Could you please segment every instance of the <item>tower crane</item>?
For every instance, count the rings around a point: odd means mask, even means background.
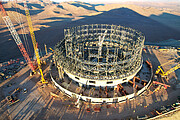
[[[15,28],[14,27],[14,26],[10,18],[7,14],[0,0],[0,8],[2,12],[3,16],[4,17],[2,17],[11,34],[14,40],[22,54],[27,63],[32,71],[33,72],[35,72],[35,67],[33,65],[32,61],[31,61],[29,56],[25,48],[24,47],[24,46]]]
[[[107,29],[104,33],[103,37],[99,36],[99,41],[98,46],[99,44],[98,53],[100,57],[102,53],[102,45],[104,41],[105,36],[107,33]]]
[[[29,11],[27,5],[26,1],[25,0],[24,5],[26,16],[28,23],[30,33],[33,45],[35,54],[36,56],[37,61],[39,70],[41,75],[41,79],[42,83],[47,83],[44,78],[43,72],[41,68],[41,63],[39,54],[37,46],[37,42],[36,41],[34,32],[31,19]]]

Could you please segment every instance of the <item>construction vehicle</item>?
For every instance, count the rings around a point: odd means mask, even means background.
[[[25,87],[23,90],[24,95],[25,94],[27,93],[27,89]]]
[[[6,98],[8,102],[9,106],[10,106],[20,101],[21,100],[16,97],[14,97],[11,95],[12,96],[7,96]]]
[[[165,72],[162,67],[162,66],[166,65],[171,62],[179,59],[180,56],[178,56],[178,57],[167,62],[159,66],[158,67],[155,73],[157,76],[158,74],[161,75],[163,77],[167,77],[167,75],[168,75],[176,70],[180,68],[180,63],[179,63],[174,67]]]
[[[41,62],[38,50],[37,43],[36,41],[34,32],[31,19],[30,15],[26,2],[24,2],[24,5],[26,16],[28,23],[30,33],[33,45],[34,49],[34,50],[36,57],[38,65],[38,68],[40,72],[41,78],[41,82],[43,83],[47,83],[47,82],[44,78],[44,77],[41,67]]]
[[[20,99],[18,99],[18,95],[21,89],[19,88],[15,88],[17,89],[14,89],[12,93],[8,96],[7,95],[6,99],[9,105],[10,106],[20,101]]]
[[[2,12],[3,16],[4,17],[2,17],[11,34],[14,40],[17,45],[23,56],[26,61],[26,62],[29,66],[33,73],[34,71],[35,73],[35,68],[31,60],[30,59],[30,58],[21,40],[15,28],[14,27],[14,26],[10,18],[7,14],[0,0],[0,8]]]

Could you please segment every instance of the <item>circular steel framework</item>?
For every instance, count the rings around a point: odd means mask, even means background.
[[[86,79],[98,81],[101,80],[114,80],[126,78],[137,73],[141,69],[142,63],[142,49],[144,45],[145,37],[142,33],[130,28],[123,27],[123,26],[103,24],[92,24],[90,25],[85,25],[69,28],[64,30],[64,35],[65,35],[64,39],[59,42],[55,47],[54,58],[58,67],[66,73],[69,73],[79,79],[78,77]]]

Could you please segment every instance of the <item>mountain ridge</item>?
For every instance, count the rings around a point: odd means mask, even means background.
[[[175,11],[169,10],[165,8],[164,9],[160,8],[134,5],[128,4],[93,4],[82,2],[61,2],[63,3],[45,2],[37,0],[39,2],[33,1],[27,3],[30,12],[33,25],[33,28],[35,32],[36,38],[39,44],[41,49],[44,49],[42,45],[46,44],[51,47],[55,45],[59,40],[63,39],[63,29],[69,27],[85,24],[113,24],[122,25],[126,27],[131,27],[145,33],[146,39],[145,43],[148,42],[154,42],[159,41],[159,42],[170,39],[180,39],[180,13]],[[21,55],[10,34],[2,18],[2,14],[0,14],[0,38],[1,42],[0,46],[0,51],[5,51],[7,52],[0,52],[0,61],[11,58],[13,56],[21,56]],[[17,3],[9,2],[3,3],[3,4],[14,25],[20,36],[22,39],[22,32],[19,24],[18,26],[16,18],[21,17],[22,21],[21,21],[24,26],[26,30],[25,34],[29,35],[29,30],[24,10],[23,3],[19,2]],[[7,46],[11,45],[15,46],[10,50],[7,51]],[[30,37],[28,40],[30,45],[32,45]],[[32,46],[31,49],[33,51]]]

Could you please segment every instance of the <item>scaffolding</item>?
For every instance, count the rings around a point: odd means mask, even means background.
[[[79,77],[84,78],[99,80],[106,80],[121,79],[136,73],[138,69],[142,66],[142,50],[144,46],[145,36],[140,32],[131,28],[124,27],[119,25],[97,24],[93,24],[89,25],[85,25],[64,29],[64,39],[59,42],[55,47],[54,55],[54,59],[56,62],[56,64],[60,71],[67,71],[74,75]]]

